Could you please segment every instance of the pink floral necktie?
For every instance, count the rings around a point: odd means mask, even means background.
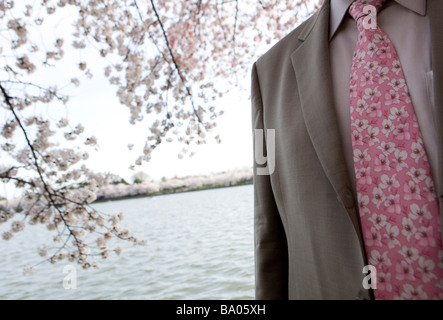
[[[377,282],[374,294],[376,299],[443,299],[443,255],[439,217],[439,206],[436,196],[430,167],[414,109],[399,59],[395,49],[387,34],[376,25],[373,29],[368,27],[368,5],[374,6],[378,12],[386,0],[356,0],[350,5],[349,12],[357,23],[359,34],[353,58],[350,81],[351,128],[358,201],[367,257],[370,264],[376,267]]]

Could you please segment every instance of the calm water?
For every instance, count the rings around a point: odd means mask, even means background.
[[[53,265],[45,263],[38,266],[36,272],[30,275],[23,275],[23,267],[40,261],[42,259],[35,253],[39,243],[52,243],[47,241],[48,233],[40,226],[27,226],[24,232],[16,234],[12,240],[6,242],[0,238],[0,299],[197,299],[254,299],[253,222],[252,185],[244,186],[209,190],[95,204],[96,208],[103,212],[113,213],[124,212],[125,216],[122,225],[129,228],[139,238],[148,240],[148,245],[141,247],[134,247],[124,242],[120,244],[124,252],[119,256],[113,254],[106,260],[102,260],[100,269],[83,270],[74,264],[77,274],[77,289],[65,290],[61,282],[69,273],[63,273],[63,269],[70,264],[66,260]]]

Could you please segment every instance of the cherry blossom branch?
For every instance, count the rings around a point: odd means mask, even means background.
[[[157,22],[158,22],[162,31],[163,37],[165,41],[166,45],[167,48],[170,55],[171,59],[180,78],[190,99],[193,110],[194,115],[196,116],[199,123],[203,123],[196,109],[192,93],[191,92],[189,87],[187,86],[186,81],[177,63],[174,55],[171,48],[166,31],[163,25],[160,17],[158,13],[154,4],[153,0],[149,1],[151,2],[152,8],[155,14]]]
[[[17,114],[12,104],[11,99],[4,87],[0,83],[0,90],[2,93],[6,102],[19,126],[22,131],[28,146],[31,151],[33,158],[35,168],[43,185],[43,187],[46,193],[44,196],[52,205],[59,214],[60,217],[63,221],[68,229],[70,233],[74,238],[75,242],[79,249],[80,249],[79,245],[80,243],[75,235],[72,231],[69,225],[58,206],[53,199],[53,195],[50,190],[44,178],[39,164],[38,163],[38,159],[34,148],[28,136],[27,132],[22,123],[20,118]]]
[[[21,120],[18,116],[11,102],[11,98],[6,91],[4,87],[0,84],[0,90],[2,93],[4,97],[5,101],[7,105],[10,109],[14,117],[23,133],[28,146],[30,149],[33,156],[33,159],[35,167],[40,178],[47,192],[50,193],[49,191],[42,175],[41,169],[38,163],[37,156],[34,148],[29,138],[26,130],[22,124]]]
[[[238,0],[236,0],[235,3],[235,8],[234,23],[232,40],[233,52],[232,65],[236,64],[235,63],[236,57],[236,37],[238,18],[238,10],[239,12],[238,5]]]

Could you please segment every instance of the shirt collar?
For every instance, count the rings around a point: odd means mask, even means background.
[[[354,0],[331,0],[330,26],[330,35],[329,40],[333,37],[340,25],[343,19],[346,14],[349,7]],[[399,4],[410,10],[415,12],[421,15],[426,15],[426,0],[394,0]]]

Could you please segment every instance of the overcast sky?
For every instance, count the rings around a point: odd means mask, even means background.
[[[195,155],[191,157],[178,158],[178,153],[184,146],[175,142],[165,142],[153,152],[151,161],[144,164],[140,167],[136,167],[135,171],[144,171],[152,178],[156,180],[165,177],[181,176],[203,174],[251,167],[253,163],[251,113],[249,97],[249,91],[233,88],[232,92],[216,102],[217,107],[225,112],[218,120],[218,124],[214,131],[214,135],[219,134],[223,142],[218,145],[212,137],[208,137],[207,145],[193,147]],[[69,107],[69,114],[72,124],[79,122],[83,123],[86,128],[86,132],[97,136],[99,144],[99,151],[89,153],[88,166],[98,171],[107,171],[118,174],[127,179],[135,172],[128,169],[138,156],[144,143],[149,127],[140,122],[134,125],[129,124],[129,110],[120,104],[114,93],[114,89],[107,84],[107,80],[98,78],[91,80],[87,80],[88,84],[84,86],[79,94],[71,99]],[[127,144],[135,144],[134,149],[129,152]]]

